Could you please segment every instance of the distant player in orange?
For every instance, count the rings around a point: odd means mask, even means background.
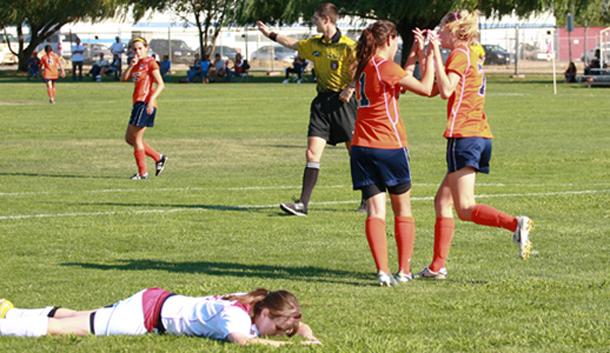
[[[40,66],[42,70],[42,77],[46,84],[47,88],[47,92],[50,104],[55,104],[56,98],[56,81],[58,78],[58,71],[61,71],[61,77],[64,78],[65,76],[65,72],[63,67],[61,63],[61,57],[53,52],[51,45],[46,45],[44,49],[45,53],[42,57],[40,61]]]
[[[141,38],[137,38],[132,41],[132,47],[134,52],[134,56],[130,63],[128,68],[122,73],[122,81],[133,80],[135,84],[133,96],[133,106],[129,123],[125,135],[125,139],[128,144],[134,147],[134,156],[137,164],[138,172],[130,178],[133,180],[144,180],[148,178],[148,173],[146,163],[146,156],[150,157],[155,161],[156,167],[156,176],[160,175],[163,171],[167,162],[167,157],[157,152],[144,141],[143,136],[147,127],[153,127],[157,109],[157,105],[156,100],[164,88],[164,82],[160,73],[159,67],[154,58],[147,56],[148,45],[145,39]]]
[[[413,48],[424,71],[422,82],[393,62],[398,46],[398,35],[395,25],[388,21],[377,21],[364,30],[358,42],[357,51],[358,66],[356,74],[357,81],[356,94],[358,105],[357,117],[351,145],[351,172],[354,190],[360,190],[367,205],[367,218],[365,224],[365,233],[376,265],[379,284],[383,286],[393,286],[400,282],[406,282],[412,279],[410,264],[415,238],[415,223],[411,212],[410,193],[411,183],[410,166],[405,127],[399,115],[398,100],[401,90],[409,90],[422,95],[430,95],[433,85],[433,59],[429,51],[429,58],[424,58],[423,45],[424,41],[423,32],[418,29],[414,30],[415,40]],[[398,251],[398,271],[395,276],[391,275],[388,266],[386,231],[386,189],[389,193],[394,214],[395,235]]]
[[[423,278],[445,279],[448,275],[445,266],[454,230],[453,207],[461,220],[487,226],[500,227],[513,232],[513,239],[519,248],[519,254],[524,260],[530,256],[532,248],[528,233],[533,222],[526,216],[515,217],[483,204],[477,204],[474,197],[476,176],[478,172],[489,173],[489,162],[491,157],[492,135],[484,109],[486,84],[486,79],[483,71],[481,51],[474,44],[478,34],[478,13],[465,11],[450,12],[441,20],[439,36],[433,35],[431,41],[435,62],[436,87],[433,94],[440,94],[442,99],[448,99],[447,112],[448,118],[444,135],[447,140],[446,154],[448,171],[435,196],[435,207],[436,219],[435,226],[434,255],[432,263],[419,274]],[[444,67],[440,50],[440,46],[452,50]]]

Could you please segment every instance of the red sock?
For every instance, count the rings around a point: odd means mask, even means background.
[[[481,225],[499,227],[506,229],[513,232],[517,229],[518,222],[517,218],[504,213],[490,206],[481,204],[474,206],[472,213],[472,221],[477,224]]]
[[[398,257],[399,271],[403,271],[405,273],[410,273],[411,271],[410,264],[413,252],[415,237],[415,220],[411,217],[395,217],[395,237],[398,253]]]
[[[142,176],[147,174],[147,169],[145,157],[145,152],[144,150],[136,149],[134,147],[134,155],[138,169],[138,174]]]
[[[432,263],[429,267],[431,271],[438,272],[443,267],[445,266],[445,262],[448,256],[449,251],[455,226],[453,218],[449,218],[437,217],[436,219],[434,233],[435,233],[434,244],[434,255]]]
[[[376,265],[377,270],[389,273],[388,264],[386,230],[386,224],[384,220],[373,217],[367,217],[365,224],[365,228],[367,240]]]
[[[160,154],[151,147],[146,143],[144,143],[144,145],[145,149],[144,149],[146,156],[150,157],[151,158],[156,162],[159,162],[161,158]]]

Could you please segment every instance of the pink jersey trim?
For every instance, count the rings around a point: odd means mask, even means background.
[[[461,78],[461,85],[462,85],[458,103],[452,107],[452,115],[450,128],[448,137],[453,137],[454,126],[457,119],[457,115],[461,106],[463,99],[465,91],[466,81],[466,77],[469,71],[471,65],[470,56],[470,47],[465,51],[459,47],[456,51],[461,51],[467,56],[468,64],[467,68]]]
[[[404,147],[400,138],[400,135],[398,131],[397,126],[399,120],[399,116],[395,100],[394,95],[392,95],[394,106],[395,113],[396,115],[395,119],[392,118],[389,106],[388,96],[385,83],[382,80],[379,68],[380,65],[387,61],[386,58],[378,63],[375,62],[375,58],[373,58],[372,62],[376,71],[378,79],[380,83],[383,88],[384,94],[384,102],[387,116],[392,126],[398,144],[400,148]]]

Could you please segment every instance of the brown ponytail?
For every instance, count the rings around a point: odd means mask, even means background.
[[[355,79],[359,79],[359,78],[365,67],[375,53],[378,47],[381,47],[386,41],[389,36],[395,37],[397,34],[396,26],[391,21],[381,20],[370,25],[364,29],[358,41],[357,48],[357,56],[358,64]]]
[[[283,328],[290,336],[297,332],[300,324],[301,315],[299,303],[293,294],[285,290],[269,291],[263,288],[259,288],[244,295],[227,295],[222,298],[226,300],[234,300],[245,305],[251,305],[253,308],[252,314],[254,318],[261,313],[263,309],[268,309],[270,317],[277,319],[281,319]]]

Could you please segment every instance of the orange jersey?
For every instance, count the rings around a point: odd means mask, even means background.
[[[159,66],[153,57],[148,57],[139,60],[132,69],[131,73],[131,77],[135,84],[134,92],[132,97],[133,103],[140,102],[150,103],[149,102],[155,91],[153,84],[154,82],[153,70],[159,70]]]
[[[46,54],[41,58],[40,62],[40,66],[43,71],[42,75],[44,79],[50,80],[54,80],[58,79],[58,70],[60,63],[60,57],[56,54],[52,52]]]
[[[484,110],[486,83],[486,79],[483,70],[478,51],[474,50],[467,46],[460,46],[452,51],[447,60],[445,70],[447,74],[452,72],[460,76],[460,80],[454,92],[448,100],[447,111],[448,119],[444,135],[447,138],[474,137],[493,138]]]
[[[358,103],[357,117],[352,141],[352,145],[365,147],[387,149],[394,149],[406,147],[407,139],[404,125],[399,115],[398,100],[400,93],[399,81],[406,76],[406,72],[398,65],[392,61],[378,57],[373,57],[366,65],[358,80],[356,90],[356,96]]]

